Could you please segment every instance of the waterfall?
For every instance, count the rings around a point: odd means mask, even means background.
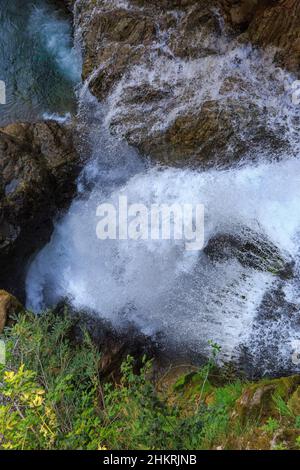
[[[161,338],[162,343],[197,356],[207,353],[207,341],[212,340],[222,346],[222,360],[243,361],[253,374],[299,371],[299,367],[292,362],[293,345],[300,339],[299,316],[299,281],[298,256],[300,217],[300,178],[299,141],[297,125],[300,110],[291,103],[293,77],[275,66],[270,53],[261,53],[248,46],[241,46],[228,41],[218,55],[188,61],[171,59],[165,60],[154,54],[151,64],[135,67],[123,77],[105,102],[99,104],[88,90],[88,82],[83,84],[80,96],[79,122],[88,139],[90,151],[89,159],[78,181],[78,196],[67,213],[58,221],[51,241],[33,260],[27,275],[27,305],[37,313],[67,297],[76,309],[84,309],[110,321],[115,327],[126,328],[130,323],[147,335]],[[225,108],[230,97],[258,107],[258,120],[264,119],[268,126],[285,144],[277,152],[264,145],[254,149],[239,164],[224,168],[168,168],[148,162],[118,136],[126,135],[129,119],[118,118],[139,114],[139,127],[133,129],[138,132],[147,127],[149,136],[170,123],[188,107],[191,111],[209,99],[219,100]],[[271,270],[259,270],[236,259],[211,260],[204,251],[187,252],[181,240],[98,240],[96,234],[96,210],[99,203],[108,202],[116,205],[120,195],[126,195],[130,203],[157,204],[205,204],[205,246],[215,236],[224,233],[239,237],[242,226],[258,236],[255,242],[259,245],[261,236],[265,237],[294,264],[294,277],[286,279],[276,277]],[[122,98],[137,84],[150,83],[159,89],[167,83],[176,91],[168,105],[168,115],[159,107],[146,110],[132,105]],[[230,76],[247,85],[227,92],[223,88]]]

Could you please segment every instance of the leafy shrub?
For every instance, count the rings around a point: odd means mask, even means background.
[[[135,360],[129,356],[121,368],[121,379],[118,383],[100,382],[99,366],[101,355],[84,330],[79,335],[76,319],[66,312],[61,317],[49,312],[40,316],[24,313],[12,328],[6,330],[4,338],[7,346],[7,364],[0,367],[0,449],[83,449],[92,450],[115,449],[167,449],[186,450],[217,448],[300,448],[299,419],[291,413],[285,399],[276,395],[272,398],[276,405],[274,414],[255,421],[239,420],[237,403],[243,392],[251,385],[237,379],[223,384],[219,374],[217,386],[215,363],[219,348],[212,343],[212,355],[207,364],[198,371],[179,377],[174,385],[159,387],[153,378],[151,361],[143,358],[143,366],[139,373],[135,372]],[[288,434],[281,434],[284,429],[288,430]],[[290,436],[286,443],[286,435]]]
[[[6,333],[8,354],[6,366],[0,369],[0,433],[2,437],[1,448],[45,449],[49,448],[66,449],[92,449],[101,447],[99,436],[100,418],[97,412],[99,390],[100,386],[97,369],[99,355],[86,334],[80,346],[72,345],[69,336],[73,321],[67,314],[62,317],[56,317],[51,313],[38,317],[28,314],[19,318],[15,326]],[[7,416],[12,416],[7,422]]]
[[[185,414],[185,405],[180,401],[170,404],[166,396],[158,392],[154,383],[151,379],[151,363],[144,358],[144,365],[139,374],[134,374],[134,360],[130,356],[121,367],[122,377],[120,384],[100,383],[98,365],[100,361],[100,355],[85,332],[79,345],[72,343],[72,317],[67,314],[59,318],[50,312],[38,317],[28,314],[20,317],[14,327],[6,331],[6,341],[8,349],[8,360],[6,366],[0,369],[0,432],[1,438],[0,447],[4,449],[99,449],[107,447],[117,449],[192,449],[199,445],[203,419],[196,403],[193,404],[194,413]]]

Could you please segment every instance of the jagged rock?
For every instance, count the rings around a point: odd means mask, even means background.
[[[244,30],[246,29],[254,18],[256,14],[263,11],[267,8],[276,4],[280,0],[220,0],[219,3],[223,9],[227,17],[227,19],[233,26],[237,26]]]
[[[255,232],[245,227],[241,227],[236,229],[235,233],[218,234],[211,238],[204,249],[205,254],[213,261],[221,262],[231,259],[237,259],[243,266],[252,268],[257,270],[269,272],[285,279],[293,276],[293,263],[287,254],[283,254],[266,236],[261,233]]]
[[[124,135],[130,144],[134,145],[143,153],[167,165],[185,165],[196,166],[200,165],[211,166],[225,166],[241,159],[251,151],[250,158],[254,158],[261,146],[264,150],[271,149],[276,152],[276,149],[285,144],[280,140],[280,136],[276,136],[261,123],[259,114],[255,107],[247,106],[242,101],[234,100],[223,101],[206,101],[199,110],[186,114],[179,115],[167,129],[155,131],[150,136],[146,120],[141,116],[139,122],[139,127],[133,125],[131,129],[127,127]],[[113,132],[119,133],[120,128],[117,121],[112,120],[111,127]]]
[[[33,124],[23,123],[12,124],[0,130],[0,287],[8,289],[12,285],[18,294],[21,282],[19,277],[26,267],[27,260],[33,253],[49,240],[53,227],[53,218],[60,209],[64,209],[72,199],[76,189],[75,181],[79,168],[79,159],[73,143],[73,139],[71,130],[52,121]]]
[[[300,73],[300,4],[298,0],[282,0],[270,2],[270,7],[264,9],[260,9],[256,14],[247,31],[247,37],[255,44],[261,47],[271,46],[278,48],[277,57],[278,63],[284,67],[296,73]]]
[[[151,45],[155,35],[155,24],[152,18],[138,11],[133,13],[124,9],[115,9],[106,11],[100,10],[94,10],[87,23],[87,19],[84,14],[85,27],[83,33],[83,37],[85,48],[83,71],[83,77],[86,78],[98,67],[100,68],[90,83],[90,87],[93,93],[100,99],[105,98],[111,90],[114,85],[121,79],[129,66],[131,67],[142,59],[146,52],[146,48]]]
[[[209,61],[225,53],[228,48],[228,37],[235,36],[241,42],[251,41],[263,47],[271,45],[282,47],[289,55],[289,59],[282,62],[287,66],[298,61],[297,49],[299,29],[295,22],[298,16],[299,7],[291,1],[267,0],[172,0],[158,1],[130,0],[125,8],[117,1],[92,0],[78,0],[75,10],[75,27],[81,32],[83,48],[83,78],[88,80],[91,91],[100,100],[108,100],[109,106],[107,124],[113,133],[125,139],[147,156],[166,165],[205,165],[218,163],[221,167],[250,156],[254,158],[271,148],[273,154],[284,144],[281,129],[269,126],[265,108],[257,105],[257,86],[247,90],[246,80],[238,83],[233,76],[221,77],[224,82],[216,99],[203,90],[207,77],[220,65],[210,66]],[[293,19],[285,21],[288,7],[292,12]],[[284,11],[284,24],[280,27],[280,11]],[[287,50],[288,37],[294,41],[292,46]],[[181,76],[181,68],[187,66],[187,72]],[[275,22],[275,37],[272,28],[273,17]],[[205,65],[198,61],[205,58]],[[199,92],[203,93],[203,98],[199,99]]]
[[[257,0],[242,0],[240,1],[225,1],[224,4],[226,10],[226,6],[230,17],[231,22],[235,25],[244,26],[249,24],[253,18],[259,3],[262,3]]]
[[[12,316],[19,313],[23,310],[23,306],[22,305],[15,297],[11,295],[7,292],[3,290],[0,290],[0,334],[3,332],[4,328],[7,324],[7,323]]]
[[[279,65],[299,74],[300,70],[300,4],[298,0],[219,0],[221,5],[229,23],[234,27],[238,27],[245,33],[241,36],[241,40],[250,41],[254,44],[264,48],[271,46],[277,49],[276,59]]]
[[[215,0],[161,1],[154,1],[148,2],[136,0],[129,2],[129,8],[121,8],[117,2],[108,3],[102,0],[80,0],[76,6],[76,26],[82,30],[84,65],[83,63],[83,78],[91,77],[89,85],[92,91],[99,99],[104,100],[129,69],[142,63],[151,63],[153,51],[160,46],[161,36],[166,35],[166,49],[170,48],[169,58],[173,53],[180,57],[185,58],[201,56],[207,53],[216,53],[218,49],[213,34],[220,35],[220,27],[218,19],[212,10],[217,4]],[[178,18],[174,13],[174,8],[179,8]],[[167,52],[162,50],[162,56]]]
[[[173,25],[169,24],[170,32],[170,49],[175,56],[187,60],[194,59],[219,53],[222,46],[221,42],[225,40],[222,36],[222,26],[220,20],[213,7],[213,2],[201,1],[197,1],[191,6],[177,23]]]
[[[245,33],[241,36],[241,40],[250,41],[254,44],[264,48],[271,46],[277,49],[276,59],[280,65],[290,70],[299,74],[300,70],[300,2],[295,0],[221,0],[222,6],[228,21],[234,26],[239,26]]]

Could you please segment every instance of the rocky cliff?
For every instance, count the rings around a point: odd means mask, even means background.
[[[75,26],[81,34],[84,60],[83,79],[88,80],[91,91],[99,99],[108,103],[107,123],[113,133],[126,139],[144,154],[164,164],[170,165],[226,165],[242,158],[254,150],[271,149],[273,153],[283,144],[279,136],[283,133],[278,127],[275,131],[267,123],[266,109],[259,105],[255,96],[260,78],[258,69],[254,80],[251,84],[247,78],[252,70],[242,70],[239,79],[231,71],[239,61],[251,61],[247,44],[252,44],[252,54],[256,54],[255,50],[267,50],[267,56],[280,66],[298,74],[300,65],[300,3],[293,0],[175,0],[155,1],[132,0],[125,2],[110,0],[78,0],[75,4]],[[214,81],[213,92],[206,89]]]

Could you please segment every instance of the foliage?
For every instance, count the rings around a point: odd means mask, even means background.
[[[72,344],[72,317],[67,314],[58,318],[50,312],[38,317],[28,314],[20,317],[14,327],[6,332],[6,340],[8,348],[8,363],[0,371],[0,392],[1,396],[0,431],[2,438],[0,445],[3,449],[101,449],[106,447],[123,449],[190,448],[197,444],[202,426],[202,418],[195,403],[195,413],[189,416],[185,414],[183,405],[177,403],[169,404],[167,398],[159,394],[151,377],[151,363],[144,358],[142,370],[138,374],[134,374],[134,360],[130,357],[121,365],[122,378],[120,384],[100,383],[98,365],[100,361],[100,355],[85,332],[80,343]]]
[[[273,433],[277,430],[279,429],[280,425],[277,419],[276,419],[269,417],[266,423],[266,424],[261,428],[267,432]]]
[[[121,378],[119,382],[100,381],[99,367],[101,355],[85,331],[78,332],[75,318],[67,313],[59,316],[49,312],[40,316],[23,313],[12,328],[5,330],[5,339],[8,351],[6,365],[0,367],[0,449],[89,449],[93,450],[114,449],[162,449],[263,448],[283,449],[300,447],[300,418],[292,413],[286,399],[276,394],[270,398],[275,405],[274,414],[266,416],[262,414],[255,420],[242,420],[237,405],[242,395],[252,385],[237,379],[216,385],[216,361],[220,348],[211,342],[211,358],[200,370],[175,378],[176,382],[161,389],[153,376],[152,363],[144,357],[142,369],[136,372],[134,358],[128,357],[121,367]],[[289,435],[289,442],[282,436]]]
[[[98,394],[100,387],[97,369],[99,355],[86,333],[80,346],[72,345],[69,337],[73,319],[67,315],[57,318],[51,312],[46,315],[38,317],[29,314],[19,318],[15,326],[6,333],[8,354],[6,366],[0,370],[0,401],[2,405],[0,413],[0,434],[2,438],[1,448],[45,449],[49,448],[66,449],[76,448],[81,449],[97,448],[101,446],[98,429],[101,423],[97,412]]]

